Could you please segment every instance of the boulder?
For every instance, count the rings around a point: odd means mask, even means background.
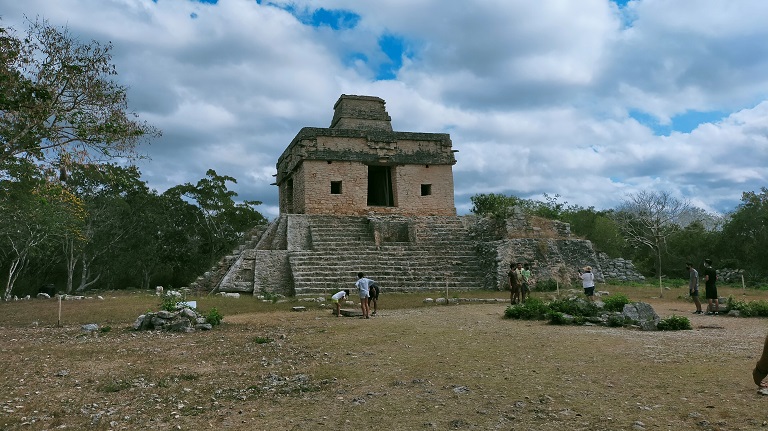
[[[623,309],[622,313],[624,317],[630,319],[634,325],[637,325],[642,330],[656,330],[660,319],[658,315],[650,304],[642,302],[636,302],[634,303],[626,304]]]

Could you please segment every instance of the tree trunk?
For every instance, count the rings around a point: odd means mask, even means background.
[[[100,277],[100,272],[93,280],[89,280],[91,264],[95,258],[93,257],[89,258],[83,253],[81,258],[82,262],[82,266],[81,277],[79,285],[76,291],[81,292],[85,291],[88,287],[95,283]]]
[[[13,259],[9,268],[7,280],[5,290],[3,297],[4,301],[10,301],[12,296],[12,292],[15,282],[25,265],[27,260],[25,255],[19,256]]]
[[[150,278],[151,273],[152,272],[148,270],[144,270],[142,273],[142,282],[141,280],[142,285],[142,289],[147,290],[149,289],[149,284],[151,277]]]
[[[65,261],[67,269],[67,280],[65,292],[69,295],[72,291],[73,285],[73,278],[74,270],[76,266],[78,259],[74,255],[74,239],[70,237],[66,238],[64,243],[65,257]]]

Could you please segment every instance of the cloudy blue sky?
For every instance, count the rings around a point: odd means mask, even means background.
[[[158,191],[202,178],[209,167],[239,180],[232,188],[243,198],[263,201],[260,211],[270,218],[277,216],[277,188],[272,185],[276,160],[302,126],[329,127],[334,104],[341,94],[371,95],[385,98],[395,131],[450,132],[458,161],[454,167],[456,210],[462,215],[471,209],[470,196],[480,193],[499,193],[537,199],[556,194],[569,203],[602,209],[613,208],[629,194],[642,190],[666,190],[708,211],[724,213],[736,207],[743,191],[758,191],[768,180],[768,0],[468,0],[310,0],[282,1],[252,0],[0,0],[0,25],[26,30],[25,18],[42,17],[85,40],[112,41],[119,82],[128,87],[131,109],[163,132],[163,136],[141,150],[152,158],[140,164],[145,180]]]

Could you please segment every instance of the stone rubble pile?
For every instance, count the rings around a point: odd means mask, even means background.
[[[207,320],[194,309],[184,307],[176,311],[169,311],[163,310],[156,312],[149,312],[138,317],[133,326],[133,330],[163,330],[175,332],[193,332],[197,330],[211,330],[212,326]]]
[[[745,270],[741,269],[736,269],[724,268],[717,270],[718,280],[720,282],[733,283],[737,282],[740,283]]]

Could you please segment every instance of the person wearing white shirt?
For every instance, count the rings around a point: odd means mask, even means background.
[[[582,284],[584,289],[584,292],[590,301],[594,301],[594,291],[595,287],[594,278],[594,274],[591,272],[593,267],[589,266],[584,267],[584,272],[579,271],[579,274],[582,280]]]

